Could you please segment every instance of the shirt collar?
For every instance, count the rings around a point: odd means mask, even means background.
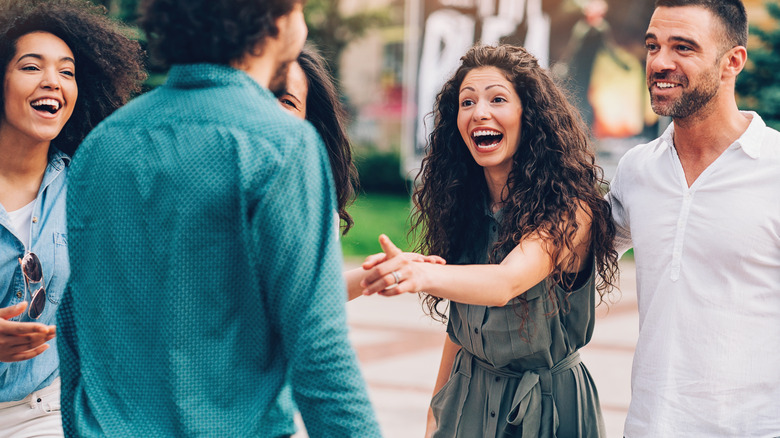
[[[752,111],[740,111],[741,114],[749,117],[751,121],[747,129],[730,147],[741,147],[744,152],[750,157],[755,159],[759,158],[764,134],[765,123],[757,113]],[[669,148],[673,147],[674,122],[671,122],[664,132],[659,138],[658,147],[665,147]]]
[[[266,97],[274,99],[273,94],[267,89],[261,86],[245,72],[226,65],[214,64],[201,63],[197,64],[180,64],[172,66],[164,85],[176,88],[209,88],[219,86],[235,86],[252,87]]]
[[[65,153],[53,146],[50,146],[49,155],[49,162],[48,164],[58,171],[69,165],[71,161],[71,157]]]
[[[755,159],[759,158],[763,141],[766,125],[760,116],[756,112],[750,111],[744,111],[740,113],[748,117],[752,120],[745,132],[736,140],[735,144],[743,149],[748,156]]]

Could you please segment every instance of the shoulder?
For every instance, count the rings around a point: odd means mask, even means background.
[[[770,127],[766,127],[763,131],[764,131],[764,138],[762,146],[762,153],[766,152],[767,155],[776,159],[780,159],[780,132]]]
[[[661,136],[647,143],[637,145],[630,149],[623,155],[619,161],[619,166],[632,166],[642,162],[645,159],[653,155],[658,153],[658,151],[665,148],[665,141]]]

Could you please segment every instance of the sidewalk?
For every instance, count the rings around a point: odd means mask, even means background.
[[[359,357],[361,368],[369,388],[369,393],[385,438],[409,438],[424,437],[427,411],[436,378],[446,327],[426,316],[416,295],[408,294],[390,298],[375,296],[358,298],[347,305],[351,339]],[[621,262],[621,276],[622,292],[617,303],[610,305],[608,310],[604,304],[597,309],[598,318],[592,340],[581,352],[582,357],[596,383],[606,424],[608,437],[622,437],[623,426],[630,398],[630,374],[634,348],[638,333],[638,318],[636,304],[634,261]],[[294,438],[304,438],[304,432]]]

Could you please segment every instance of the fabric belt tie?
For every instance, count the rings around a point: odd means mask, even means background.
[[[581,363],[579,352],[575,351],[557,363],[551,368],[540,368],[518,373],[496,368],[480,359],[474,356],[474,362],[480,367],[493,374],[510,378],[520,378],[507,419],[508,423],[515,426],[521,426],[523,438],[543,436],[554,437],[559,424],[559,419],[552,392],[552,376],[569,370]],[[548,409],[543,409],[544,404]]]

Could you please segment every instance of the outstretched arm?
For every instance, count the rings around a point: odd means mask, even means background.
[[[394,257],[380,263],[367,259],[362,268],[370,270],[362,284],[364,288],[363,295],[378,293],[388,296],[406,292],[423,292],[460,303],[493,306],[502,306],[540,282],[552,273],[556,264],[553,260],[552,251],[547,242],[538,234],[531,234],[523,239],[505,258],[500,264],[490,265],[440,265],[411,263],[406,257]],[[568,263],[576,253],[581,264],[588,259],[590,244],[590,216],[582,209],[577,215],[578,229],[573,242],[573,251],[566,248],[562,249],[558,263]],[[386,254],[399,251],[386,236],[380,236],[380,243]],[[400,282],[395,287],[396,277],[400,277]],[[581,266],[574,266],[575,273]]]
[[[438,256],[426,256],[415,253],[403,253],[400,249],[394,248],[398,250],[391,253],[381,253],[372,255],[367,258],[363,265],[368,266],[372,266],[387,260],[389,258],[401,256],[406,257],[409,261],[423,263],[446,264],[445,260]],[[350,301],[362,295],[363,290],[362,281],[365,279],[369,272],[361,266],[344,272],[345,281],[347,286],[347,291],[348,295],[347,300]]]

